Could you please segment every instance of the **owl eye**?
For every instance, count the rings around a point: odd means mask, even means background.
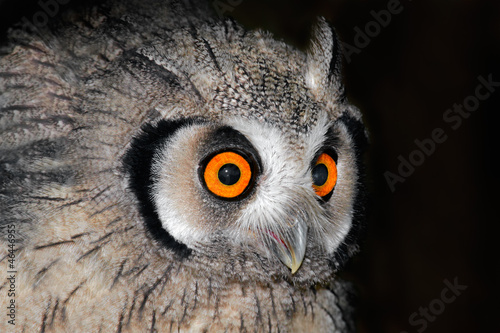
[[[219,153],[208,159],[204,168],[202,175],[203,181],[210,192],[219,197],[229,199],[236,198],[244,193],[248,189],[251,182],[254,177],[253,173],[252,162],[242,155],[236,152],[227,151]]]
[[[336,184],[337,178],[337,170],[336,163],[333,157],[328,153],[324,152],[319,155],[312,170],[313,187],[317,195],[327,200],[332,192]]]

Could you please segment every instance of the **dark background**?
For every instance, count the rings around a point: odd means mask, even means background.
[[[361,253],[355,257],[341,275],[355,284],[358,291],[358,332],[421,332],[500,332],[500,326],[497,322],[500,274],[496,234],[500,220],[496,214],[500,178],[497,172],[497,125],[499,121],[500,87],[455,129],[442,119],[446,111],[475,93],[479,75],[500,83],[500,2],[495,0],[413,0],[400,0],[401,13],[391,15],[391,21],[376,34],[345,62],[344,73],[348,96],[362,111],[371,136],[371,146],[367,155],[368,185],[372,194],[371,211]],[[214,0],[226,14],[234,17],[248,27],[260,27],[272,31],[276,36],[300,47],[306,47],[311,26],[318,15],[324,16],[334,25],[342,41],[356,48],[357,28],[364,32],[367,24],[376,21],[371,13],[387,9],[390,0],[284,1]],[[436,144],[435,150],[403,181],[396,184],[392,192],[384,176],[387,171],[398,175],[399,155],[406,159],[418,148],[414,141],[429,139],[435,128],[441,128],[447,138],[445,142]],[[30,18],[39,8],[36,1],[19,2],[0,0],[0,32],[23,16]],[[445,286],[444,279],[467,287],[455,300],[440,310],[436,305]],[[430,320],[411,325],[408,317],[431,304],[441,313]],[[426,318],[419,314],[416,319]]]

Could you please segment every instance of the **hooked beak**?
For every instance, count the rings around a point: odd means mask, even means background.
[[[282,233],[278,234],[269,230],[268,231],[268,235],[271,240],[271,249],[274,253],[285,265],[291,269],[291,273],[293,274],[298,270],[302,263],[305,255],[307,235],[307,226],[304,221],[297,219],[291,227]]]

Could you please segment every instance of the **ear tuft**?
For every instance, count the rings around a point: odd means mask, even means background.
[[[335,86],[338,90],[341,85],[340,83],[342,55],[340,43],[334,30],[326,21],[324,18],[320,17],[314,27],[309,48],[307,51],[307,65],[305,77],[308,86],[318,98],[322,97],[329,86]]]

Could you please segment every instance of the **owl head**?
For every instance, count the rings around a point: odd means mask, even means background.
[[[261,31],[247,32],[232,21],[216,25],[208,23],[195,30],[181,29],[143,46],[135,57],[148,65],[149,80],[168,87],[168,93],[153,103],[160,116],[142,127],[134,136],[124,157],[124,166],[129,186],[139,205],[139,212],[152,238],[183,261],[193,262],[241,279],[247,278],[249,272],[257,278],[282,277],[297,282],[324,281],[357,250],[356,236],[360,231],[363,203],[361,155],[366,138],[359,111],[347,102],[340,77],[341,49],[333,29],[321,18],[314,28],[310,47],[304,52],[297,50]]]

